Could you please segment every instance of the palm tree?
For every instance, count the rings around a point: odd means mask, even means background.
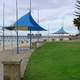
[[[79,31],[79,36],[80,34],[80,0],[77,0],[76,4],[76,8],[77,12],[76,10],[75,13],[76,18],[74,18],[73,22],[76,27],[77,27]]]

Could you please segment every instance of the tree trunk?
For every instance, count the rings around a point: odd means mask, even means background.
[[[80,34],[80,26],[78,26],[79,36]]]

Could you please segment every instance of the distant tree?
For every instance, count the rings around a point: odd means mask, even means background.
[[[75,13],[76,18],[74,18],[73,22],[76,27],[77,27],[79,31],[79,36],[80,34],[80,0],[77,0],[76,3],[76,8],[77,12],[76,10]]]
[[[78,17],[74,19],[74,24],[78,29],[80,32],[80,16],[78,16]]]

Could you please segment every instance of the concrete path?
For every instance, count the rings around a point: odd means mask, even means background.
[[[20,53],[18,54],[16,54],[16,49],[8,50],[0,51],[0,80],[3,80],[3,68],[2,61],[17,61],[21,59],[22,59],[21,66],[21,77],[23,77],[25,69],[26,69],[26,66],[28,62],[30,57],[33,50],[28,49],[24,48],[25,49],[20,49]]]

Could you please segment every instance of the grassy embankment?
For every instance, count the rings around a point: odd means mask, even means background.
[[[24,80],[80,80],[80,42],[50,42],[52,43],[47,43],[40,48],[36,49],[33,53],[30,60],[28,65],[26,69],[25,75],[24,76]]]

